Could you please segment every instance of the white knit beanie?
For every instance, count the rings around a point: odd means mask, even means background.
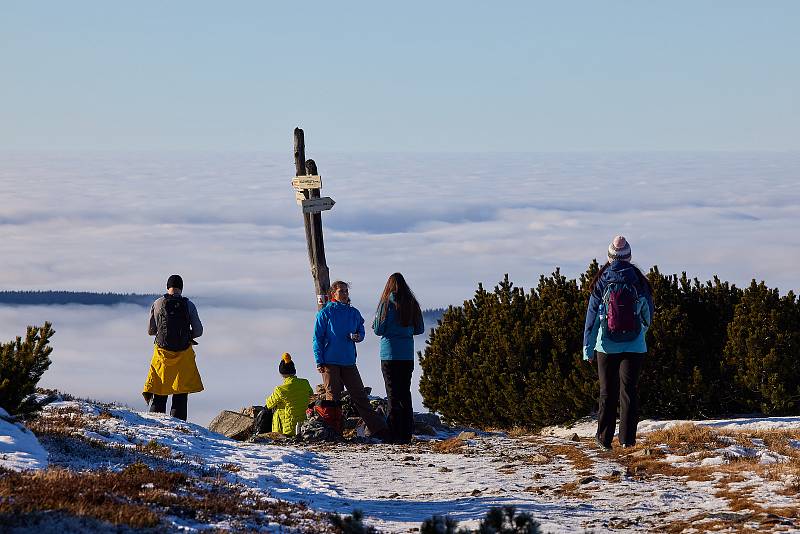
[[[613,239],[608,248],[608,257],[609,261],[631,261],[631,249],[629,244],[624,236],[618,235],[613,238]]]

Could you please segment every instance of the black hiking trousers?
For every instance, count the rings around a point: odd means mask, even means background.
[[[620,410],[619,441],[621,445],[634,445],[636,441],[636,434],[638,422],[638,381],[645,353],[626,353],[608,354],[597,352],[597,360],[600,388],[599,401],[597,438],[605,446],[610,447],[615,433],[618,403]]]
[[[388,399],[388,424],[393,440],[397,443],[409,443],[412,437],[414,425],[411,392],[411,381],[414,365],[414,360],[381,360],[381,367]]]
[[[186,421],[187,419],[187,415],[188,393],[183,393],[179,394],[173,394],[170,413],[171,416]],[[167,396],[154,394],[150,405],[149,412],[166,413]]]

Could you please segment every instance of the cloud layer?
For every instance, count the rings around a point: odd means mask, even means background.
[[[800,259],[800,153],[615,153],[611,154],[497,154],[493,155],[313,154],[323,177],[323,195],[335,198],[336,207],[323,215],[327,258],[332,277],[351,281],[354,303],[369,321],[387,275],[403,271],[425,308],[443,306],[469,298],[480,281],[492,287],[506,272],[516,284],[528,287],[558,266],[571,277],[580,274],[594,257],[602,258],[613,234],[623,233],[632,242],[634,261],[646,268],[657,263],[663,272],[685,272],[704,279],[717,274],[740,285],[756,277],[784,290],[797,289],[796,266]],[[198,408],[209,399],[205,413],[259,401],[274,383],[275,360],[285,349],[310,359],[310,333],[315,308],[301,217],[290,184],[293,166],[288,149],[285,154],[105,153],[86,154],[0,153],[0,227],[4,251],[0,287],[11,290],[48,289],[158,293],[171,272],[183,274],[188,296],[197,296],[208,334],[200,348],[207,391],[192,401]],[[81,307],[4,309],[0,334],[9,339],[26,323],[52,319],[58,332],[49,384],[81,394],[136,402],[152,342],[143,332],[146,309],[121,306],[110,313]],[[374,338],[359,351],[369,383],[381,385]],[[212,298],[218,307],[203,306],[203,297]]]

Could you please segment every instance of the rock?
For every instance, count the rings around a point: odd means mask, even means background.
[[[404,461],[414,461],[415,459],[415,457],[413,456],[406,456],[401,460]]]
[[[478,496],[482,494],[482,491],[478,489],[476,489],[472,491],[470,495],[473,496]]]
[[[257,414],[264,410],[264,406],[251,406],[240,409],[241,414],[249,416],[255,418]]]
[[[426,425],[433,428],[445,428],[445,426],[443,425],[439,416],[433,413],[414,413],[413,416],[415,427],[417,424]]]
[[[457,439],[464,441],[471,439],[473,439],[477,437],[477,433],[470,431],[462,431],[457,437]]]
[[[598,478],[594,476],[588,476],[580,479],[579,482],[582,485],[587,484],[593,482],[597,482]]]
[[[209,430],[219,433],[236,440],[243,441],[247,439],[251,436],[253,429],[254,418],[241,413],[225,410],[220,413],[208,426]]]
[[[443,473],[452,472],[452,469],[449,468],[445,466],[438,468],[438,471]]]
[[[577,433],[574,433],[570,439],[570,441],[575,442],[579,442],[580,440],[580,438]]]
[[[415,422],[414,425],[413,434],[418,435],[422,435],[435,436],[437,433],[435,429],[431,426],[424,423],[419,422]]]

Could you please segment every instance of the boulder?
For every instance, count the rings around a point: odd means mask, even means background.
[[[254,418],[258,415],[258,413],[264,410],[264,406],[257,406],[253,406],[245,407],[240,410],[240,413]]]
[[[225,410],[212,420],[208,427],[210,431],[219,433],[236,440],[243,441],[247,439],[252,435],[254,419],[253,417],[236,412]]]
[[[415,427],[417,423],[418,423],[427,425],[434,428],[445,428],[445,426],[443,425],[439,416],[433,413],[414,413],[413,418],[414,416]]]

